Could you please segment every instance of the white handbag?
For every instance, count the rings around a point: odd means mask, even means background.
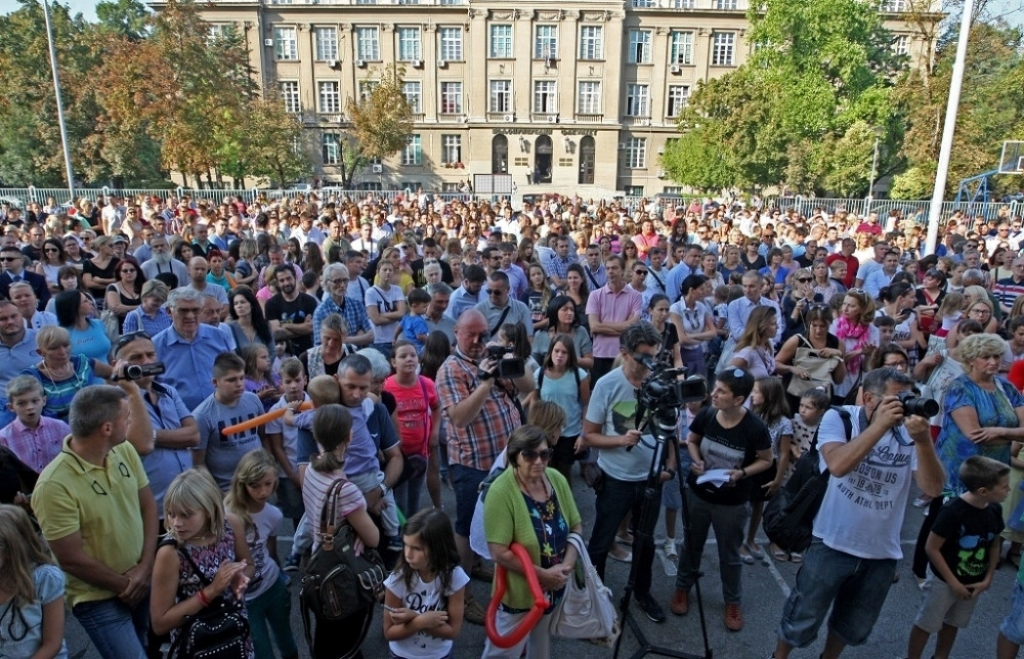
[[[565,638],[585,639],[611,648],[621,631],[617,612],[612,602],[610,589],[604,585],[590,559],[583,539],[579,534],[571,533],[568,540],[577,550],[578,556],[572,578],[568,580],[562,600],[551,614],[550,628],[552,635]]]

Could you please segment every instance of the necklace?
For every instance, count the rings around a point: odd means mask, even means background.
[[[543,499],[536,498],[531,491],[529,486],[521,477],[518,470],[514,471],[517,482],[526,495],[535,501],[538,502],[546,501],[550,496],[546,480],[542,476],[541,483],[544,492]]]

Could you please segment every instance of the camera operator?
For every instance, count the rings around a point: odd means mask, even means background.
[[[456,539],[462,567],[472,574],[475,559],[469,544],[470,526],[480,486],[498,456],[504,449],[511,433],[525,421],[517,400],[517,394],[528,394],[534,390],[533,375],[528,372],[516,379],[502,379],[495,376],[500,362],[487,355],[486,341],[490,333],[484,314],[475,309],[468,309],[460,315],[455,328],[456,348],[439,369],[436,382],[440,404],[447,418],[449,468],[456,497]],[[467,595],[466,619],[477,624],[483,623],[483,607]]]
[[[598,465],[604,473],[603,483],[597,491],[595,524],[588,547],[589,554],[600,576],[604,578],[607,558],[621,521],[632,511],[634,520],[640,520],[640,509],[656,444],[653,436],[636,431],[637,400],[636,391],[650,372],[640,360],[648,357],[655,360],[660,350],[661,336],[649,322],[639,322],[628,327],[619,337],[622,366],[610,371],[597,382],[590,399],[583,430],[587,446],[598,449]],[[631,559],[639,562],[636,578],[634,599],[651,620],[659,623],[665,620],[664,611],[650,593],[654,547],[652,541]],[[675,452],[669,449],[660,479],[664,482],[675,477]],[[654,497],[661,502],[660,483]]]
[[[831,473],[821,507],[813,525],[813,541],[797,577],[796,584],[784,608],[774,659],[787,659],[793,647],[804,647],[812,643],[831,604],[832,610],[823,658],[836,659],[847,645],[865,644],[892,584],[898,560],[902,558],[900,535],[912,476],[925,496],[939,497],[944,483],[944,473],[931,440],[928,421],[924,416],[908,415],[899,394],[910,391],[914,383],[910,377],[890,367],[867,372],[863,381],[863,407],[846,406],[853,427],[850,441],[838,411],[827,410],[818,429],[822,468]]]

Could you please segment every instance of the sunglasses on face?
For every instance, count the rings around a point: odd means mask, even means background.
[[[539,457],[543,463],[547,463],[551,458],[553,452],[549,449],[538,450],[530,449],[522,450],[520,454],[528,463],[534,463]]]
[[[799,278],[798,277],[797,282],[802,283],[808,283],[812,281],[812,279],[808,277],[806,278]]]

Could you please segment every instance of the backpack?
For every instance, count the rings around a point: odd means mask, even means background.
[[[381,593],[386,575],[382,559],[375,549],[365,547],[357,557],[355,547],[358,536],[347,520],[335,529],[334,524],[341,488],[347,481],[339,477],[328,489],[321,512],[319,532],[321,544],[312,555],[302,580],[299,594],[306,637],[311,647],[313,646],[309,615],[311,610],[319,620],[339,620],[364,611],[376,604]]]
[[[235,659],[246,655],[246,647],[250,634],[249,624],[244,612],[244,605],[241,599],[231,599],[226,595],[221,595],[193,616],[186,616],[186,621],[168,652],[168,659]],[[176,541],[169,539],[161,543],[175,546],[180,556],[184,557],[200,581],[202,588],[212,583],[203,573],[188,554],[180,549]]]
[[[820,423],[809,448],[794,464],[794,471],[788,482],[766,504],[763,515],[763,528],[770,541],[786,552],[803,552],[811,545],[813,522],[821,506],[830,474],[827,470],[821,473],[818,446]],[[845,409],[834,406],[829,408],[839,413],[845,432],[847,442],[852,439],[852,415]]]

